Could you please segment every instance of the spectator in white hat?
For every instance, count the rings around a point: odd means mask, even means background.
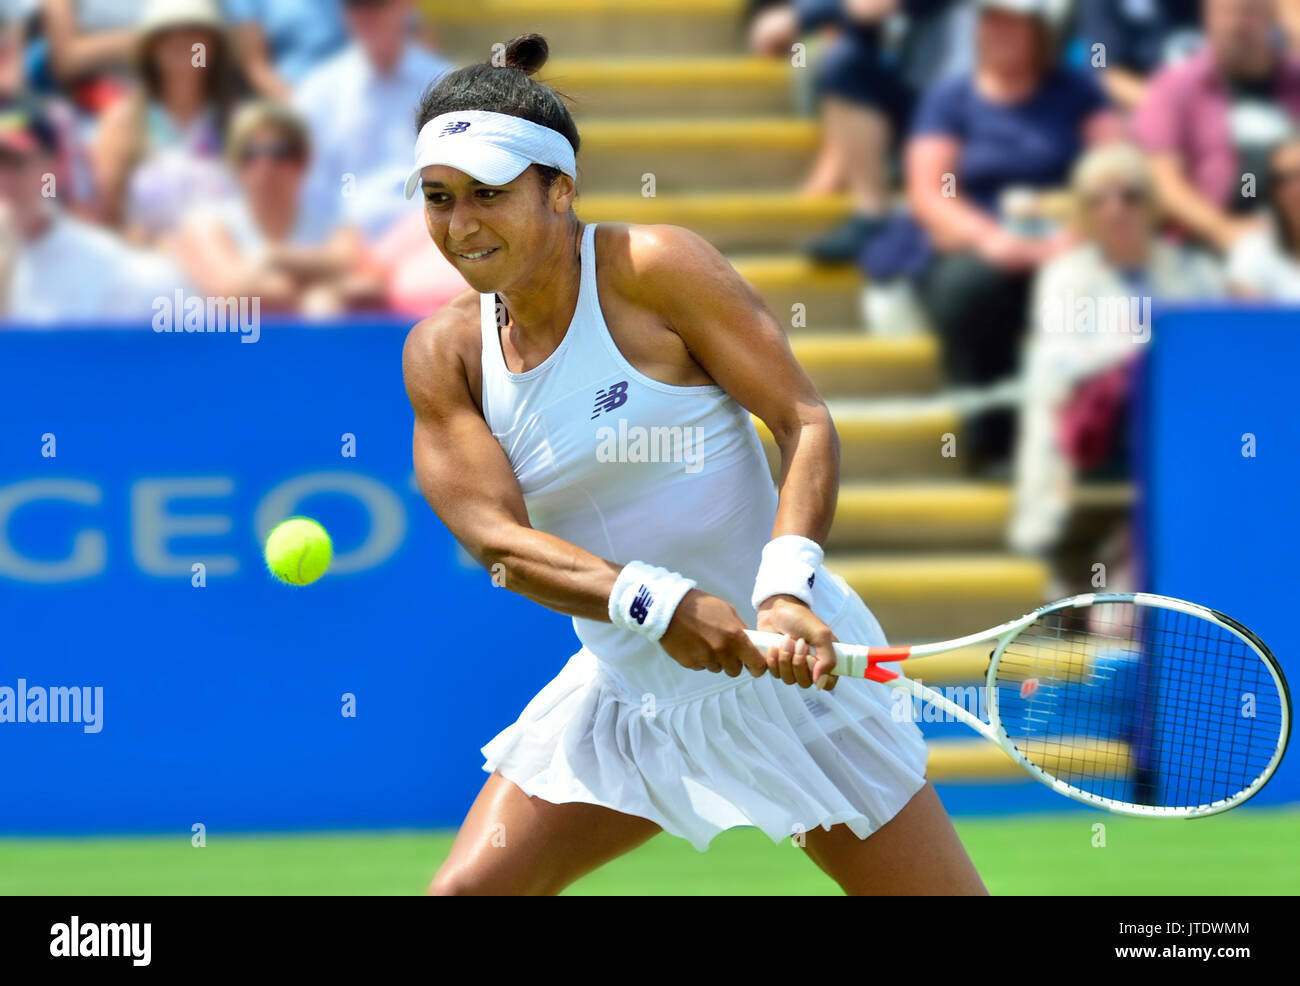
[[[221,161],[223,134],[237,94],[237,82],[226,36],[215,0],[150,0],[136,36],[137,85],[135,91],[106,114],[92,148],[92,160],[105,222],[123,227],[136,242],[151,242],[170,231],[176,217],[195,201],[228,194],[232,187]]]

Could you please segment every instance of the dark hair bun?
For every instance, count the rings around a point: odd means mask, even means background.
[[[543,67],[549,56],[549,46],[544,37],[535,33],[520,35],[508,42],[505,51],[505,63],[507,67],[514,68],[530,76]]]

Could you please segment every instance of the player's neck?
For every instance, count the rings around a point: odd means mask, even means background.
[[[566,235],[554,237],[555,249],[538,264],[527,278],[498,293],[506,307],[507,325],[512,338],[521,344],[520,349],[552,351],[563,338],[576,310],[581,281],[580,246],[585,225],[575,217]]]

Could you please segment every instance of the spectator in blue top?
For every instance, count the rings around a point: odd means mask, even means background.
[[[1024,227],[1008,207],[1039,190],[1065,188],[1073,161],[1087,144],[1120,135],[1118,119],[1108,110],[1106,97],[1091,79],[1056,66],[1056,18],[1048,0],[981,0],[974,74],[941,81],[926,93],[914,119],[906,163],[908,200],[931,256],[922,260],[922,301],[943,344],[945,367],[950,383],[969,386],[996,382],[1014,375],[1019,341],[1025,326],[1028,294],[1034,269],[1069,245],[1068,235]],[[1010,415],[1000,411],[967,424],[965,463],[976,470],[1005,463],[1012,437]]]
[[[313,68],[342,48],[348,42],[340,0],[224,0],[226,18],[232,23],[236,46],[244,73],[250,85],[263,97],[274,100],[288,100],[293,86]]]

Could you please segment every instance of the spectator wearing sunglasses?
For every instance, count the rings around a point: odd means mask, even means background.
[[[1269,155],[1269,203],[1266,226],[1236,241],[1228,257],[1228,277],[1232,292],[1237,297],[1300,305],[1300,131],[1277,143]]]
[[[322,317],[338,313],[367,293],[357,272],[363,259],[360,234],[352,227],[332,228],[326,212],[310,208],[302,193],[311,150],[305,123],[291,108],[278,103],[256,102],[241,108],[231,125],[228,152],[241,194],[219,203],[197,209],[185,222],[177,247],[181,261],[203,292],[210,296],[258,297],[263,311],[293,312]]]
[[[1045,264],[1035,279],[1031,304],[1031,330],[1024,353],[1023,387],[1014,477],[1014,505],[1009,534],[1012,547],[1026,553],[1046,552],[1056,545],[1068,519],[1074,485],[1081,479],[1121,479],[1127,474],[1126,421],[1131,363],[1150,338],[1150,310],[1155,301],[1219,297],[1223,291],[1223,274],[1207,255],[1157,236],[1159,216],[1151,170],[1139,148],[1125,143],[1111,143],[1087,152],[1075,166],[1071,183],[1075,227],[1083,242]]]

